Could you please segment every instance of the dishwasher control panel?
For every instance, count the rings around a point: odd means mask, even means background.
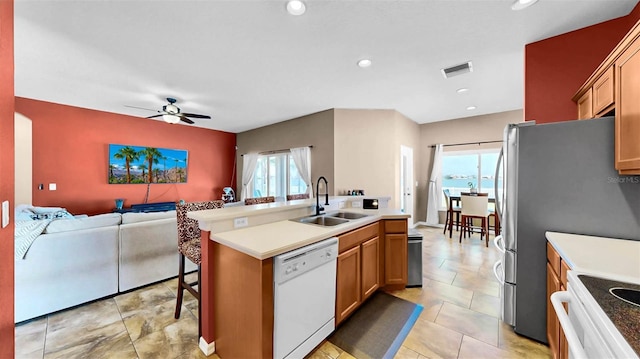
[[[274,262],[274,281],[280,283],[288,280],[328,262],[335,262],[338,252],[338,247],[337,238],[331,238],[321,242],[315,243],[275,257]]]

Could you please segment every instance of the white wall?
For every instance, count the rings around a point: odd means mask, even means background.
[[[15,129],[14,133],[15,139],[15,204],[32,204],[32,121],[28,118],[21,114],[15,112]]]

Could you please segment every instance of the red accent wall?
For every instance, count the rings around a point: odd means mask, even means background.
[[[571,100],[576,92],[630,29],[640,18],[640,2],[629,15],[540,41],[525,45],[525,84],[524,115],[526,121],[534,120],[538,123],[555,122],[577,119],[577,104]]]
[[[180,200],[195,201],[221,199],[222,188],[231,184],[236,142],[236,134],[184,125],[172,125],[160,121],[98,111],[22,98],[15,98],[16,111],[32,119],[33,137],[33,206],[60,206],[75,214],[93,214],[109,212],[114,208],[114,198],[125,198],[125,207],[137,203],[143,203],[147,190],[147,184],[108,184],[108,144],[115,144],[188,150],[187,184],[151,184],[148,202],[160,202]],[[57,190],[51,192],[48,188],[50,183],[56,183]],[[44,184],[44,190],[37,189],[39,184]]]
[[[14,199],[14,114],[14,81],[13,12],[14,4],[13,0],[2,0],[0,4],[0,202],[8,200],[10,204],[11,222],[6,228],[0,228],[0,358],[14,358],[14,353],[14,233],[13,217]]]

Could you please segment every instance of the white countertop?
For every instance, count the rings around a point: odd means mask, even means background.
[[[315,205],[315,199],[312,199],[244,206],[189,212],[188,216],[199,221],[202,229],[212,231],[210,239],[219,243],[261,260],[269,258],[352,230],[383,219],[405,219],[411,217],[399,210],[385,208],[377,210],[366,210],[355,208],[345,208],[337,210],[326,210],[327,213],[338,211],[360,213],[367,214],[369,216],[334,226],[323,226],[301,223],[289,220],[285,211],[308,208]],[[241,217],[263,216],[277,214],[282,218],[269,223],[220,232],[214,232],[215,222]]]
[[[306,224],[288,220],[277,221],[277,222],[219,233],[211,233],[211,239],[217,242],[262,260],[311,244],[330,237],[344,233],[381,219],[408,218],[409,216],[395,210],[388,210],[384,211],[374,211],[382,213],[372,213],[367,217],[334,226],[321,226],[310,224]],[[350,209],[349,212],[359,212]]]
[[[587,274],[634,283],[640,283],[640,241],[627,240],[610,238],[552,232],[546,232],[546,237],[551,244],[573,270]]]

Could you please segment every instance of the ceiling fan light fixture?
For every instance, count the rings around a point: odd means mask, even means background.
[[[287,2],[286,8],[289,14],[296,16],[298,16],[304,14],[306,10],[306,6],[305,6],[304,2],[303,2],[299,0],[291,0]]]
[[[511,9],[515,11],[522,10],[535,4],[538,0],[517,0],[512,4]]]
[[[164,111],[170,114],[178,114],[180,111],[180,109],[176,106],[172,104],[169,104],[164,107]]]
[[[166,114],[162,115],[162,117],[165,122],[172,124],[176,124],[180,122],[180,117],[175,115],[169,114]]]
[[[357,65],[361,68],[366,68],[371,66],[372,65],[372,61],[369,59],[362,59],[358,61]]]

